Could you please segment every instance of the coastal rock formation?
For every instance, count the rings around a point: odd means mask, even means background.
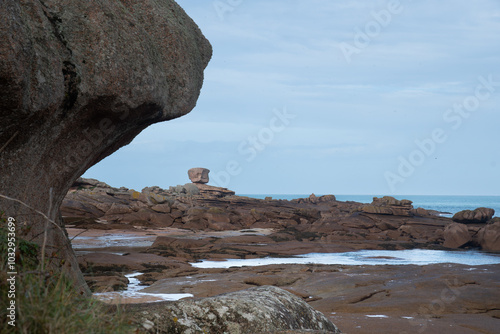
[[[478,224],[485,223],[492,219],[492,218],[496,210],[489,208],[481,207],[473,210],[464,210],[456,213],[452,218],[452,220],[459,223],[470,224]]]
[[[183,236],[174,236],[170,239],[159,238],[153,243],[155,237],[150,238],[152,244],[146,252],[162,256],[172,256],[191,261],[206,258],[250,258],[270,256],[287,256],[299,253],[322,252],[334,252],[343,249],[379,249],[440,248],[444,243],[444,228],[452,223],[452,219],[433,215],[418,215],[408,216],[361,212],[364,203],[338,201],[331,195],[289,201],[268,199],[264,200],[238,196],[226,189],[191,183],[166,189],[151,187],[144,188],[141,192],[125,188],[113,188],[101,183],[105,187],[95,186],[100,181],[79,179],[70,190],[62,205],[61,211],[66,224],[71,227],[98,230],[127,230],[133,233],[147,229],[170,228],[180,229],[190,233],[199,233],[196,242],[183,240]],[[233,233],[234,237],[219,240],[204,234],[214,232]],[[468,225],[471,235],[477,235],[479,227]],[[239,231],[247,231],[245,236],[238,236]],[[477,241],[468,246],[480,245]]]
[[[344,331],[356,333],[387,332],[387,328],[400,333],[427,324],[429,331],[447,333],[472,323],[481,332],[494,333],[499,316],[498,265],[470,266],[447,264],[423,266],[418,265],[360,266],[311,264],[250,266],[222,268],[208,268],[191,264],[200,260],[253,259],[268,257],[289,257],[300,254],[344,252],[362,249],[393,250],[417,248],[442,249],[449,247],[477,247],[483,239],[495,244],[498,218],[492,219],[489,224],[458,224],[448,218],[430,214],[399,215],[362,212],[363,203],[337,201],[334,196],[314,196],[290,201],[273,199],[262,200],[234,195],[215,198],[203,193],[191,193],[188,185],[172,187],[167,190],[150,186],[140,192],[123,188],[113,188],[96,180],[79,180],[68,194],[67,199],[72,206],[63,208],[64,213],[81,214],[84,207],[88,210],[86,219],[66,216],[64,220],[74,220],[73,225],[82,229],[68,229],[72,237],[91,227],[83,235],[103,236],[99,243],[116,233],[120,238],[104,251],[116,253],[88,252],[89,241],[85,238],[75,238],[75,246],[82,245],[78,258],[88,281],[94,291],[110,291],[123,288],[123,272],[142,272],[137,278],[146,287],[142,293],[191,293],[195,298],[214,297],[209,305],[196,299],[165,303],[126,306],[137,311],[141,326],[152,332],[181,332],[200,327],[208,332],[217,333],[239,321],[240,307],[232,318],[230,305],[217,302],[220,293],[235,292],[257,286],[272,285],[290,292],[321,312]],[[329,331],[306,329],[258,329],[249,333],[324,333]],[[130,221],[133,209],[136,214],[154,211],[159,214],[144,221]],[[454,245],[444,244],[454,240],[453,232],[457,224],[461,235],[472,242],[459,241]],[[260,305],[250,311],[259,315]],[[272,323],[267,318],[261,321],[262,325]],[[99,211],[100,218],[90,218]],[[136,243],[126,235],[136,236]],[[381,315],[372,319],[366,315]],[[483,241],[483,248],[491,246]],[[105,219],[115,217],[115,221]]]
[[[201,193],[204,197],[211,198],[221,198],[223,197],[235,195],[235,192],[227,189],[226,188],[211,186],[204,184],[198,183],[193,184],[199,189],[200,195]]]
[[[139,305],[129,307],[138,317],[144,328],[153,333],[230,333],[234,334],[253,333],[278,333],[282,331],[298,332],[302,330],[312,331],[317,330],[323,333],[341,333],[339,329],[321,313],[315,310],[300,298],[287,291],[271,286],[263,286],[197,300],[184,300],[168,303],[157,303],[145,306]]]
[[[227,215],[222,214],[221,210],[211,210],[199,208],[190,208],[193,199],[205,198],[210,199],[226,197],[235,193],[226,189],[200,184],[188,184],[171,187],[167,190],[157,187],[146,187],[140,192],[126,188],[114,188],[102,182],[96,180],[79,178],[70,189],[61,206],[61,212],[65,222],[75,227],[84,226],[88,228],[109,229],[117,228],[130,229],[135,226],[152,227],[180,227],[202,229],[212,226],[212,228],[223,228],[220,224],[216,226],[210,222],[216,223],[229,222]],[[236,228],[228,226],[229,230]],[[89,218],[81,220],[82,217]]]
[[[466,244],[472,240],[472,238],[469,232],[467,225],[458,223],[453,223],[449,225],[444,229],[444,241],[443,246],[450,248],[458,248]]]
[[[129,142],[144,129],[151,124],[176,118],[186,114],[195,106],[203,81],[203,71],[211,56],[211,47],[196,25],[173,0],[158,1],[146,0],[117,1],[103,0],[98,3],[72,0],[4,1],[0,6],[0,66],[0,144],[0,209],[17,220],[18,232],[39,244],[43,243],[43,231],[47,228],[46,251],[55,267],[64,262],[77,281],[85,288],[72,250],[59,217],[59,207],[72,183],[90,167]]]
[[[317,204],[323,202],[327,202],[336,201],[336,199],[334,195],[325,195],[318,197],[313,193],[307,198],[301,198],[292,200],[292,202],[301,203],[306,203]],[[269,197],[265,199],[273,199]]]
[[[67,224],[77,228],[110,229],[161,228],[170,227],[188,229],[195,231],[225,231],[260,228],[273,229],[272,240],[258,250],[247,242],[225,247],[216,246],[207,239],[205,243],[211,247],[201,247],[197,252],[176,250],[187,256],[211,257],[232,253],[239,257],[246,257],[256,253],[263,257],[272,253],[285,254],[295,247],[303,247],[307,242],[309,250],[346,244],[357,249],[368,247],[372,249],[396,249],[416,247],[434,247],[443,243],[443,230],[452,220],[429,214],[414,214],[414,210],[409,202],[386,199],[382,201],[375,201],[377,210],[372,213],[362,209],[367,206],[361,203],[337,201],[333,195],[315,196],[290,201],[269,199],[263,200],[237,196],[231,190],[202,184],[191,183],[181,186],[171,187],[167,190],[156,187],[147,187],[140,192],[125,188],[113,188],[103,184],[96,186],[99,181],[79,179],[70,190],[63,203],[61,211]],[[167,254],[153,247],[151,251],[162,255]]]
[[[190,270],[166,270],[161,274],[153,273],[162,278],[143,291],[151,293],[191,293],[197,298],[213,297],[221,293],[244,290],[256,285],[269,284],[286,290],[301,298],[314,308],[320,311],[345,333],[392,333],[417,332],[426,322],[431,333],[435,333],[433,323],[442,323],[445,330],[441,333],[458,333],[462,327],[457,324],[475,323],[476,330],[469,333],[497,333],[500,302],[500,289],[498,289],[499,265],[477,266],[468,266],[447,263],[427,265],[364,265],[356,266],[313,264],[274,264],[255,267],[251,266],[216,269],[191,268]],[[367,317],[367,315],[385,315],[385,317]],[[438,310],[436,304],[440,305]]]
[[[205,168],[192,168],[188,170],[188,175],[191,182],[196,183],[205,184],[209,182],[209,174],[210,170]]]

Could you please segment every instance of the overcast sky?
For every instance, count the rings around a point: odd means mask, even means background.
[[[124,186],[139,190],[146,186],[158,185],[164,187],[190,182],[186,171],[192,167],[205,167],[211,170],[209,184],[227,187],[241,194],[306,194],[469,195],[500,195],[500,2],[496,0],[461,1],[453,0],[350,1],[306,0],[179,0],[178,2],[200,27],[214,48],[213,57],[206,70],[204,85],[196,107],[190,114],[175,120],[154,125],[145,130],[130,144],[90,169],[84,176],[96,178],[117,187]]]

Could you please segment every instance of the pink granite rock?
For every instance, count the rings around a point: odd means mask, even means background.
[[[209,178],[208,173],[209,175],[210,170],[205,168],[192,168],[188,170],[188,175],[190,179],[193,183],[198,183],[205,184],[209,182]]]

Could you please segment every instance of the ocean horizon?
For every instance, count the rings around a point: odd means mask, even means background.
[[[456,213],[463,210],[473,210],[479,207],[487,207],[495,210],[495,216],[500,218],[500,196],[446,195],[393,195],[398,200],[406,199],[412,201],[415,208],[419,207],[430,210],[434,210],[445,213],[450,217]],[[236,194],[239,196],[245,196],[253,198],[262,199],[269,197],[276,199],[291,200],[299,198],[307,198],[311,194]],[[387,195],[334,195],[338,201],[352,201],[364,203],[371,203],[374,197],[382,197]],[[319,197],[325,194],[315,194]]]

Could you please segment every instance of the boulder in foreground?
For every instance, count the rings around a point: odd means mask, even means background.
[[[294,332],[318,331],[322,333],[341,333],[337,327],[320,312],[314,309],[300,298],[282,289],[270,286],[262,286],[249,289],[198,300],[182,300],[177,302],[135,305],[131,307],[145,329],[152,333],[229,333],[233,334],[252,333],[277,333],[289,331]]]

